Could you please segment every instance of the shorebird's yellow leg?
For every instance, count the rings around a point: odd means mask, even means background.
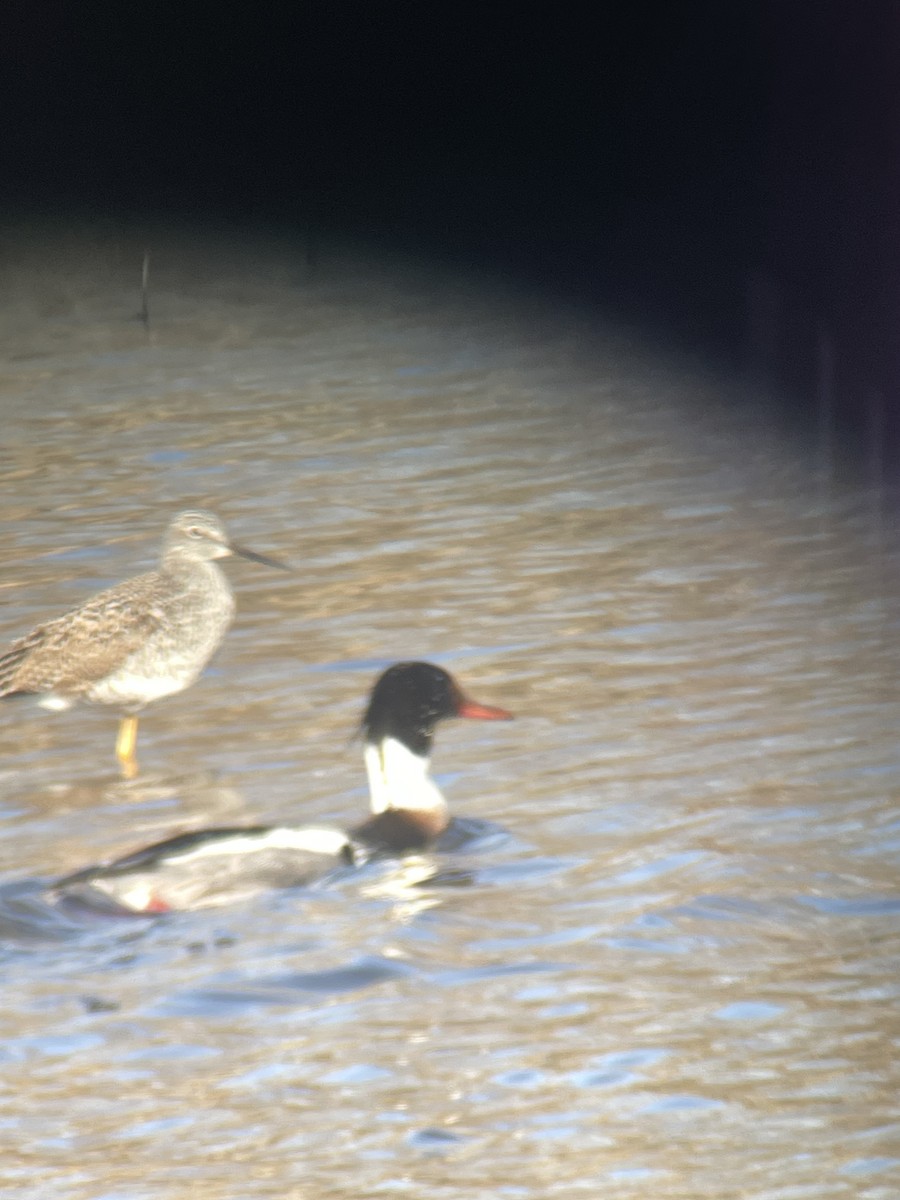
[[[135,755],[138,721],[137,715],[131,714],[121,718],[115,750],[123,776],[127,780],[133,779],[138,774],[138,765]]]

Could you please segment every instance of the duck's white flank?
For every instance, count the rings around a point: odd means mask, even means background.
[[[181,853],[171,855],[172,859],[195,859],[258,853],[273,850],[304,851],[329,855],[339,855],[347,845],[347,836],[341,831],[324,827],[309,827],[303,828],[277,827],[262,835],[235,836],[203,843],[186,849]]]

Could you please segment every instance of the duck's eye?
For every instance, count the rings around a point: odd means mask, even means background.
[[[193,526],[188,528],[187,533],[190,538],[200,538],[204,536],[204,531],[199,527]]]

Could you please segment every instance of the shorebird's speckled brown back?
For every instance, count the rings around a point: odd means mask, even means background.
[[[63,616],[40,625],[13,643],[0,658],[0,697],[26,693],[56,693],[77,697],[86,694],[94,683],[116,671],[159,630],[164,620],[168,587],[160,571],[152,571],[128,580],[93,597],[82,606]]]

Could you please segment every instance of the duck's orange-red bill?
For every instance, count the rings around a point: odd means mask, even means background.
[[[463,718],[493,720],[508,720],[513,719],[513,714],[502,708],[484,705],[468,699],[463,699],[457,711],[457,715]]]

